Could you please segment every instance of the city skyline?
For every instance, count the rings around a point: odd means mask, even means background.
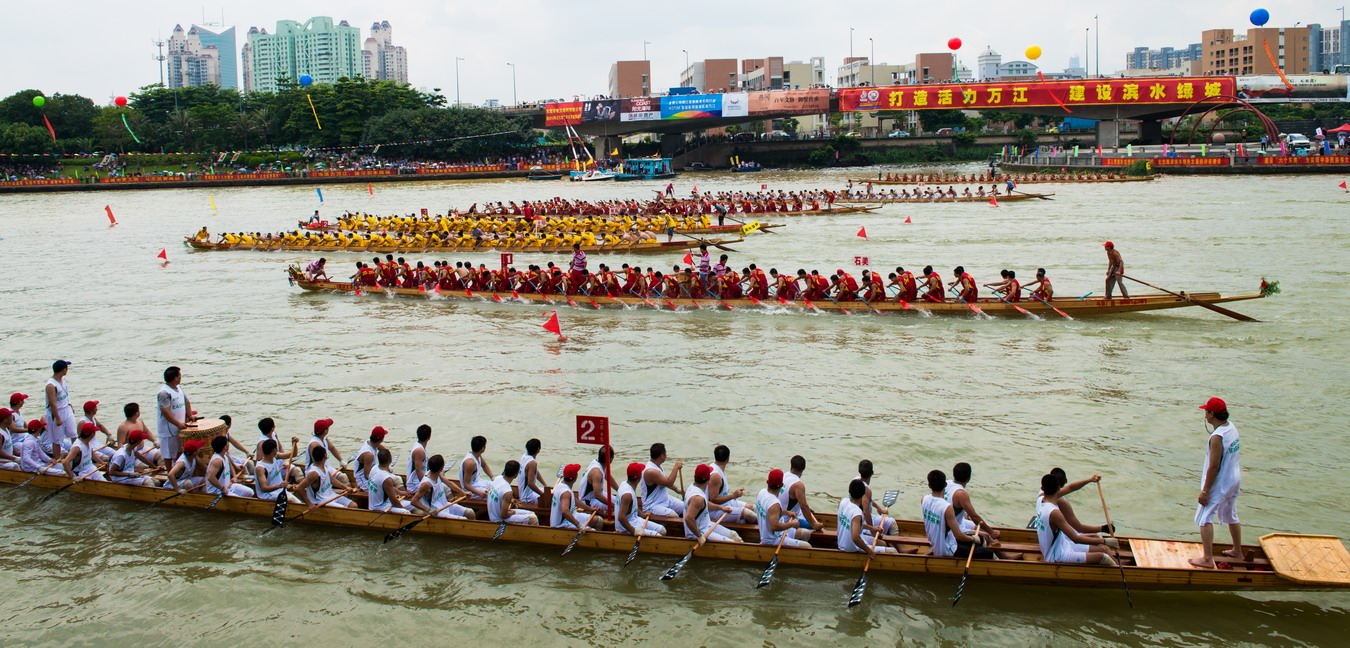
[[[607,13],[581,16],[573,8],[534,0],[522,0],[509,6],[414,1],[378,7],[344,0],[290,3],[284,7],[252,0],[223,5],[223,22],[242,37],[249,26],[272,26],[279,20],[326,16],[362,28],[362,44],[371,23],[387,21],[400,29],[396,41],[417,64],[409,79],[415,87],[439,92],[453,102],[457,84],[463,103],[476,105],[493,98],[509,105],[515,93],[522,102],[606,93],[608,68],[616,60],[642,60],[645,47],[652,71],[652,90],[657,93],[677,84],[688,52],[692,60],[781,56],[786,63],[824,56],[826,70],[834,70],[849,56],[850,34],[854,57],[870,57],[874,44],[876,63],[903,64],[922,52],[946,52],[947,38],[960,37],[964,45],[957,55],[962,66],[974,68],[977,54],[988,45],[1010,60],[1021,59],[1026,46],[1039,45],[1046,53],[1036,62],[1044,71],[1068,68],[1070,57],[1085,58],[1090,72],[1124,70],[1126,54],[1138,46],[1193,43],[1204,29],[1229,28],[1245,33],[1252,4],[1224,0],[1199,7],[1150,0],[1102,12],[1099,61],[1093,15],[1102,9],[1056,0],[1040,3],[1035,12],[1008,13],[1002,4],[978,1],[955,17],[938,13],[885,20],[859,14],[818,16],[808,2],[748,3],[745,14],[755,19],[729,32],[695,18],[721,5],[695,0],[673,17],[667,7],[616,6]],[[10,9],[12,19],[31,26],[0,43],[0,52],[30,63],[8,71],[0,85],[5,94],[28,88],[89,96],[101,103],[160,81],[153,40],[167,39],[169,26],[193,21],[179,4],[149,0],[132,13],[109,6],[60,1]],[[1338,8],[1301,0],[1282,4],[1272,13],[1271,26],[1339,23]],[[85,50],[49,47],[41,35],[58,29],[73,34],[105,34],[96,57]],[[1169,20],[1160,25],[1149,19],[1148,4],[1168,13]],[[208,22],[220,20],[221,7],[205,7]],[[598,42],[594,34],[623,34]],[[983,16],[998,20],[970,20]]]

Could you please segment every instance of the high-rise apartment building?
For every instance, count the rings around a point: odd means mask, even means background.
[[[408,83],[406,49],[392,44],[392,29],[388,20],[371,24],[370,35],[365,40],[361,55],[363,73],[366,78],[371,79],[395,81],[404,84]]]
[[[238,84],[237,70],[235,62],[235,32],[233,26],[218,31],[193,24],[187,31],[180,25],[175,26],[168,43],[166,79],[170,88],[180,88],[206,84],[213,84],[223,88],[236,88]]]
[[[737,73],[738,59],[709,59],[693,62],[682,73],[680,79],[680,86],[697,88],[700,93],[713,93],[733,91],[738,85],[739,77]]]
[[[1137,69],[1144,70],[1153,69],[1162,70],[1186,67],[1185,64],[1194,61],[1201,61],[1203,54],[1203,49],[1201,43],[1194,43],[1182,48],[1164,47],[1156,49],[1151,49],[1147,47],[1137,47],[1131,52],[1126,54],[1126,69]]]
[[[1270,59],[1274,57],[1276,63],[1285,74],[1307,74],[1310,69],[1310,27],[1286,28],[1262,27],[1249,29],[1245,36],[1237,36],[1232,29],[1215,29],[1202,31],[1202,74],[1207,75],[1236,75],[1275,74],[1276,70]],[[1266,47],[1270,48],[1270,55],[1266,55]]]
[[[608,83],[609,97],[616,98],[649,96],[652,92],[650,65],[650,61],[645,60],[637,61],[618,61],[612,64],[609,72]]]
[[[295,80],[304,75],[310,75],[315,83],[332,83],[342,78],[356,79],[364,75],[362,60],[359,29],[351,26],[344,20],[335,25],[331,17],[317,16],[303,23],[287,20],[277,21],[276,32],[270,34],[264,29],[250,28],[246,53],[252,74],[245,75],[250,85],[245,91],[277,92],[279,80]]]
[[[1310,24],[1308,27],[1310,35],[1310,72],[1315,73],[1343,73],[1347,71],[1344,67],[1338,72],[1337,67],[1350,65],[1350,51],[1343,45],[1350,41],[1350,21],[1342,21],[1337,25],[1325,28],[1319,24]]]

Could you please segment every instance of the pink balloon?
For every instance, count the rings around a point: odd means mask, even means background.
[[[114,100],[115,105],[118,107],[125,107],[128,102],[126,96],[117,96]]]
[[[960,38],[954,37],[948,40],[948,45],[949,49],[954,50],[958,50],[962,47],[962,42]]]

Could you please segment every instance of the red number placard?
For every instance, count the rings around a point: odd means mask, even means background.
[[[609,422],[607,417],[597,416],[587,416],[577,415],[576,420],[576,426],[577,442],[585,444],[608,445],[609,441]]]

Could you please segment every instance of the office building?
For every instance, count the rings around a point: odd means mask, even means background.
[[[775,90],[783,88],[783,57],[767,57],[755,59],[745,59],[741,61],[740,88],[750,90]]]
[[[737,71],[739,63],[738,59],[710,59],[692,62],[681,75],[679,85],[683,87],[694,87],[701,93],[713,93],[731,91],[739,86],[739,76]]]
[[[179,88],[207,84],[212,84],[224,88],[238,88],[238,79],[235,58],[235,31],[233,27],[214,30],[207,27],[193,25],[185,31],[180,24],[175,26],[168,43],[166,80],[170,88]]]
[[[365,40],[361,54],[363,75],[368,79],[387,80],[405,84],[408,83],[406,49],[392,44],[392,29],[388,20],[371,24],[370,35]]]
[[[1324,28],[1321,24],[1312,24],[1308,26],[1310,38],[1309,55],[1311,73],[1350,73],[1350,58],[1342,44],[1350,41],[1350,21],[1341,21],[1339,24]]]
[[[811,57],[809,62],[794,61],[783,64],[783,73],[782,80],[784,89],[809,89],[815,86],[822,86],[826,85],[824,57]]]
[[[1307,74],[1310,69],[1310,27],[1289,28],[1262,27],[1249,29],[1244,36],[1235,35],[1233,29],[1213,29],[1202,32],[1202,75],[1237,75],[1276,74],[1276,69],[1269,58],[1273,56],[1277,65],[1286,74]],[[1270,50],[1270,57],[1266,52],[1267,45]]]
[[[881,86],[891,85],[902,83],[907,74],[906,66],[883,63],[871,64],[867,57],[853,57],[844,59],[844,64],[837,69],[835,86],[841,88],[876,85]]]
[[[637,61],[618,61],[611,65],[608,81],[608,96],[615,98],[649,96],[652,89],[651,83],[650,60],[639,60]]]
[[[988,46],[977,59],[979,81],[1010,81],[1038,79],[1038,67],[1031,62],[1018,60],[1003,62],[1001,55]]]
[[[250,85],[245,91],[276,92],[280,81],[297,80],[303,75],[310,75],[315,83],[333,83],[342,78],[356,79],[364,75],[362,60],[359,29],[351,26],[345,21],[335,24],[332,18],[318,15],[303,23],[287,20],[277,21],[276,32],[270,34],[264,29],[251,28],[248,34],[247,56],[251,72],[246,78]]]
[[[1203,49],[1201,43],[1195,43],[1182,48],[1163,47],[1156,49],[1151,49],[1147,47],[1137,47],[1131,52],[1126,54],[1126,70],[1145,69],[1153,69],[1160,70],[1186,67],[1186,63],[1193,61],[1201,61],[1203,54]]]

